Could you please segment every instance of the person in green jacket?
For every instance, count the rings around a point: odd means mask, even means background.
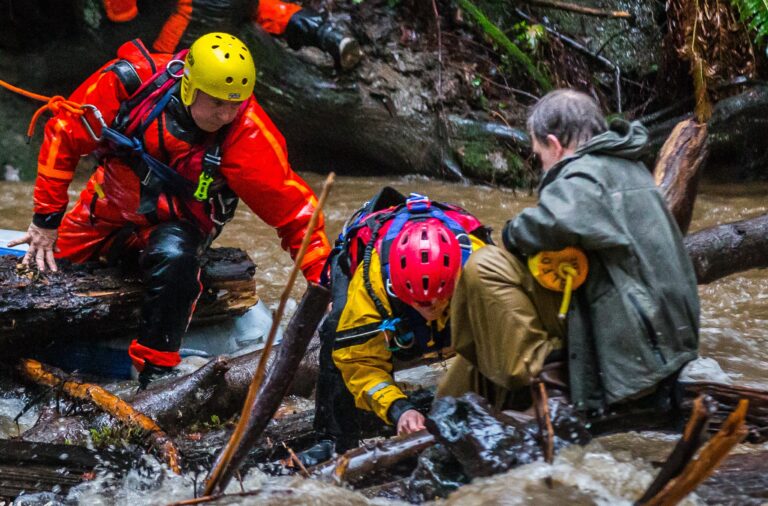
[[[700,313],[696,279],[678,227],[656,187],[652,175],[640,160],[648,140],[648,132],[640,123],[614,119],[609,127],[593,98],[566,88],[548,93],[532,109],[528,121],[533,151],[541,162],[543,172],[538,203],[507,222],[502,232],[504,248],[488,246],[470,257],[459,280],[451,307],[452,337],[458,357],[439,387],[438,395],[459,395],[470,390],[485,396],[497,408],[522,408],[531,380],[540,375],[547,383],[557,385],[576,407],[589,415],[653,398],[654,409],[673,409],[676,375],[685,364],[697,357]],[[569,247],[581,249],[589,262],[585,282],[575,291],[565,318],[557,318],[563,294],[543,287],[529,271],[527,260],[541,252],[562,250]],[[564,364],[558,379],[555,363]]]

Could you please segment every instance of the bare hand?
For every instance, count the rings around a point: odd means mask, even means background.
[[[29,227],[27,232],[21,237],[8,242],[8,247],[12,247],[21,244],[28,244],[29,248],[22,261],[22,265],[29,265],[33,258],[40,271],[46,271],[46,266],[56,273],[57,268],[53,253],[58,251],[55,245],[58,235],[57,229],[46,229],[38,227],[32,223]]]
[[[422,430],[426,428],[425,423],[425,417],[418,411],[414,409],[411,409],[404,412],[400,417],[397,423],[397,434],[400,435],[408,434]]]

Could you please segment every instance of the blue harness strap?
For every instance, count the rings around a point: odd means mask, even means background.
[[[115,147],[123,150],[132,157],[141,158],[148,170],[142,184],[147,184],[147,180],[150,175],[157,177],[163,184],[166,189],[178,195],[187,196],[193,187],[193,183],[182,176],[174,169],[147,153],[142,139],[145,130],[162,112],[171,99],[173,94],[178,88],[178,84],[169,88],[155,105],[145,121],[137,129],[137,135],[128,136],[109,126],[102,127],[102,136]]]

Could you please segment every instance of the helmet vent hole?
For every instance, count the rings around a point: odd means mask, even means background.
[[[224,57],[226,58],[224,59],[229,59],[230,55],[229,53],[225,53]]]
[[[440,234],[439,236],[442,242],[444,243],[448,243],[448,241],[444,234]]]
[[[245,85],[247,84],[248,80],[247,78],[243,78],[242,80],[242,84]]]
[[[442,281],[441,281],[439,289],[441,290],[445,287],[446,283],[444,280]]]
[[[404,233],[400,242],[401,245],[405,245],[408,241],[408,236],[405,234]]]
[[[227,77],[225,81],[226,81],[227,84],[232,84],[233,80],[233,78],[231,77]]]
[[[450,265],[450,258],[448,254],[444,255],[444,266],[447,267]]]
[[[424,276],[423,275],[422,280],[423,289],[425,292],[429,290],[429,278],[428,276]]]
[[[407,282],[405,283],[408,290],[411,291],[413,290],[411,285],[409,281],[405,281]]]
[[[428,239],[427,232],[426,230],[422,230],[421,236],[421,240],[424,241],[426,241]]]
[[[217,34],[218,35],[215,35],[216,38],[221,39],[223,38],[221,36]]]
[[[406,268],[406,261],[405,257],[401,257],[400,262],[402,270]]]
[[[239,54],[240,59],[244,61],[245,61],[245,56],[243,54]]]
[[[217,44],[210,47],[213,49],[217,49],[221,46]]]
[[[424,264],[428,263],[429,261],[429,256],[427,251],[422,251],[421,254],[421,263]]]

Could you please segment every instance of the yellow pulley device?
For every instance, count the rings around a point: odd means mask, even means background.
[[[582,285],[586,279],[588,272],[588,263],[587,258],[583,251],[574,247],[567,247],[558,251],[543,251],[528,258],[528,266],[535,279],[544,287],[554,291],[563,292],[563,298],[558,315],[560,319],[565,319],[570,302],[572,291]]]

